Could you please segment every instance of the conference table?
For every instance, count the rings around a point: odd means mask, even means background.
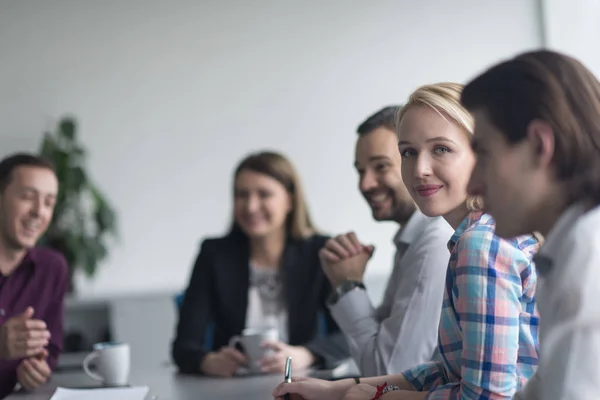
[[[266,400],[273,399],[271,394],[273,389],[284,380],[282,375],[270,375],[239,377],[224,379],[185,375],[178,374],[173,366],[158,366],[154,368],[136,368],[131,371],[130,382],[132,386],[147,386],[150,390],[146,400],[200,400],[204,399],[237,400]],[[56,387],[75,388],[88,388],[99,387],[98,383],[89,378],[81,371],[57,372],[48,384],[31,393],[15,393],[5,399],[10,400],[49,400],[52,396]],[[318,376],[324,378],[330,376],[327,371],[319,371]]]

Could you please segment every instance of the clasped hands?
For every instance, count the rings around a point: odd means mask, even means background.
[[[24,312],[9,319],[0,328],[0,359],[11,360],[22,359],[17,368],[17,378],[22,387],[27,390],[33,390],[47,382],[51,375],[51,370],[47,362],[48,352],[46,347],[49,343],[50,338],[50,334],[44,321],[33,319],[34,311],[32,307],[28,307]]]
[[[319,252],[319,256],[322,268],[334,288],[341,284],[344,280],[348,280],[362,282],[366,267],[368,261],[373,254],[375,249],[373,245],[366,245],[361,243],[354,232],[350,232],[335,237],[328,240],[325,245]]]
[[[306,348],[302,346],[292,346],[280,341],[266,341],[261,344],[265,350],[272,350],[273,353],[260,359],[257,363],[261,371],[267,373],[283,373],[285,368],[285,361],[288,356],[292,357],[294,361],[294,368],[298,370],[303,370],[309,368],[315,361],[314,355]],[[224,347],[217,351],[209,353],[204,357],[201,366],[201,371],[210,376],[227,377],[233,376],[239,367],[247,366],[249,361],[245,355],[234,347]]]

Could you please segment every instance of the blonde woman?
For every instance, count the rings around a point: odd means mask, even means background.
[[[461,85],[453,83],[441,83],[421,87],[412,94],[398,117],[399,150],[402,157],[402,177],[419,208],[427,217],[442,216],[456,230],[448,244],[451,254],[448,267],[442,312],[439,329],[438,354],[435,361],[416,366],[399,375],[369,378],[359,382],[348,380],[333,382],[306,380],[281,385],[273,392],[276,397],[289,393],[298,395],[292,400],[349,399],[458,399],[510,399],[534,373],[538,358],[538,317],[535,310],[535,291],[537,276],[531,259],[541,245],[533,235],[525,235],[512,239],[502,239],[494,234],[495,221],[482,211],[482,200],[467,196],[467,185],[476,160],[471,145],[473,122],[471,115],[460,104]]]

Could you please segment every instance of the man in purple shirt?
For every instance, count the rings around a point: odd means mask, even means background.
[[[0,161],[0,399],[10,394],[18,382],[25,390],[32,390],[46,383],[56,365],[62,346],[63,301],[67,283],[67,266],[64,257],[55,251],[35,247],[37,241],[46,230],[51,220],[58,191],[58,181],[51,164],[35,156],[26,154],[15,154]]]

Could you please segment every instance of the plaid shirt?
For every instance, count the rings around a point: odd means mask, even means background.
[[[537,277],[532,259],[541,244],[532,236],[522,236],[509,240],[502,239],[494,234],[495,222],[489,215],[472,212],[460,225],[448,244],[451,253],[439,329],[438,352],[434,361],[416,367],[404,372],[404,376],[418,391],[428,391],[427,400],[487,400],[510,399],[515,393],[535,372],[538,362],[538,329],[539,319],[535,305],[535,289]]]

